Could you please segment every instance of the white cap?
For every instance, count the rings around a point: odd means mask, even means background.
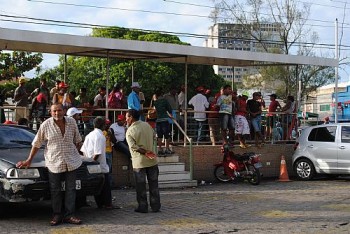
[[[68,115],[66,116],[72,117],[76,114],[80,114],[84,111],[77,109],[76,107],[72,107],[68,109],[66,114]]]
[[[137,82],[132,82],[131,88],[141,88],[140,84]]]

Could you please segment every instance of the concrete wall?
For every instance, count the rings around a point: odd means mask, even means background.
[[[259,149],[253,146],[247,149],[242,149],[237,146],[234,148],[234,152],[238,153],[249,152],[255,152],[261,154],[261,159],[264,167],[260,170],[265,178],[269,178],[273,177],[278,178],[280,171],[281,155],[285,156],[289,176],[293,175],[291,162],[291,158],[293,154],[293,144],[268,144]],[[214,164],[221,161],[223,157],[220,150],[220,146],[193,146],[193,152],[194,170],[193,179],[200,181],[215,181],[214,172]],[[133,178],[132,169],[128,170],[124,170],[126,165],[129,169],[130,167],[128,160],[125,156],[118,152],[114,152],[113,163],[113,178],[116,186],[131,185],[133,184]],[[189,171],[189,146],[175,146],[173,148],[176,154],[180,156],[180,162],[184,162],[186,166],[186,170]]]

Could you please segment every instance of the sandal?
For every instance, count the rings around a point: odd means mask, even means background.
[[[56,226],[61,223],[62,223],[62,220],[60,216],[56,215],[55,215],[50,222],[50,226]]]
[[[80,225],[82,222],[79,218],[75,217],[71,216],[73,217],[66,218],[62,221],[65,223]]]

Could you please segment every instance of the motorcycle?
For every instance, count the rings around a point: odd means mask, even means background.
[[[236,181],[240,179],[244,180],[248,180],[249,183],[253,185],[258,185],[261,181],[261,176],[260,169],[262,166],[260,159],[260,155],[253,152],[245,153],[241,154],[235,154],[229,149],[229,145],[225,144],[222,148],[223,157],[223,161],[219,163],[214,165],[215,167],[214,174],[217,180],[222,181],[220,182]]]

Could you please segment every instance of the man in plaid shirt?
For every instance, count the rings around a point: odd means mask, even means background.
[[[81,137],[76,123],[74,119],[69,117],[65,117],[62,104],[53,104],[51,107],[51,115],[52,117],[44,121],[40,127],[32,143],[32,147],[28,159],[17,163],[17,167],[21,168],[30,166],[32,160],[44,142],[46,142],[46,147],[44,153],[46,165],[49,170],[49,180],[53,212],[53,218],[50,223],[52,226],[60,224],[62,221],[67,223],[76,224],[81,224],[81,220],[74,216],[75,209],[76,187],[76,169],[80,167],[82,162],[78,149],[81,145],[82,138]],[[63,196],[61,190],[61,177],[65,179],[65,195]],[[64,211],[62,211],[62,205],[63,197],[66,197],[65,198]]]

